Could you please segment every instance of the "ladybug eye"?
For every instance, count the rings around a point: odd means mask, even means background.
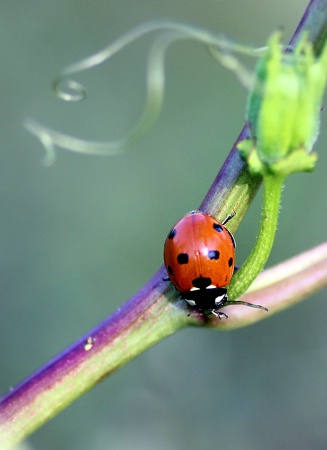
[[[220,232],[224,231],[223,230],[223,227],[219,224],[215,223],[213,223],[213,227],[215,231]]]
[[[180,265],[187,264],[189,260],[188,254],[186,253],[180,253],[177,257],[177,261]]]
[[[175,228],[171,229],[171,230],[168,235],[168,239],[173,239],[175,236],[177,232],[176,228]]]
[[[211,250],[208,252],[208,256],[210,260],[214,260],[212,259],[218,260],[220,256],[220,254],[218,250]]]

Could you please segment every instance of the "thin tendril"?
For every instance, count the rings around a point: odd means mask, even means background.
[[[55,92],[58,97],[66,101],[78,101],[86,98],[86,89],[79,83],[66,77],[94,68],[105,62],[134,41],[148,33],[161,30],[165,30],[153,43],[150,49],[147,66],[147,96],[143,112],[138,122],[123,138],[110,141],[95,141],[79,139],[59,132],[45,126],[31,119],[27,119],[24,123],[25,127],[41,141],[47,151],[44,163],[48,165],[54,161],[56,147],[84,154],[111,155],[120,153],[147,133],[154,124],[160,112],[163,103],[165,83],[164,65],[167,48],[174,42],[184,39],[190,39],[201,42],[208,47],[210,52],[221,64],[234,72],[241,82],[247,87],[253,83],[249,73],[237,59],[231,55],[231,51],[245,54],[249,56],[256,56],[261,54],[265,49],[254,50],[244,46],[236,44],[224,37],[193,26],[165,20],[148,22],[131,30],[100,51],[89,57],[66,67],[54,81],[53,86]]]

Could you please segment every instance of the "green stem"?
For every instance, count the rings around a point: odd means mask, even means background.
[[[228,290],[228,294],[231,301],[235,300],[245,292],[263,269],[271,251],[276,231],[282,190],[284,180],[284,176],[273,174],[266,174],[264,177],[264,202],[259,234],[256,242],[249,256],[238,272],[234,276]]]

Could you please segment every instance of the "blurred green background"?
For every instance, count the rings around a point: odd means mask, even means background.
[[[45,168],[41,162],[44,152],[39,142],[21,126],[27,116],[64,132],[91,139],[118,138],[135,123],[143,107],[145,88],[145,61],[151,38],[142,39],[107,64],[79,78],[88,85],[89,97],[85,103],[66,104],[55,98],[51,91],[51,81],[61,68],[100,49],[124,32],[146,20],[166,17],[203,26],[253,46],[263,45],[275,27],[284,26],[286,40],[290,39],[308,1],[170,0],[50,0],[1,1],[0,5],[1,102],[0,107],[0,201],[1,209],[0,232],[1,294],[0,324],[1,356],[0,391],[4,393],[116,309],[143,285],[162,263],[162,246],[169,227],[187,211],[198,207],[243,125],[246,93],[233,76],[213,61],[203,47],[193,42],[178,43],[170,49],[167,60],[167,89],[164,108],[159,121],[149,135],[125,154],[110,158],[92,157],[60,152],[53,167]],[[154,347],[95,388],[29,438],[28,444],[32,449],[97,450],[271,449],[327,449],[327,350],[325,289],[299,305],[254,326],[226,333],[203,329],[184,330]],[[323,241],[326,237],[326,119],[323,111],[321,136],[316,148],[321,157],[314,175],[297,175],[287,180],[276,243],[268,264],[277,263]],[[261,200],[260,194],[236,235],[239,264],[245,259],[257,234]]]

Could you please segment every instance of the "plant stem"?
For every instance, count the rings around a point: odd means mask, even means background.
[[[209,215],[216,216],[221,222],[236,209],[237,213],[228,226],[229,231],[233,233],[236,231],[257,193],[260,187],[262,180],[262,176],[254,176],[250,174],[247,168],[247,163],[241,158],[239,150],[237,148],[238,143],[247,139],[251,136],[248,124],[246,124],[240,134],[231,151],[213,183],[199,209]]]
[[[279,210],[284,177],[276,174],[266,174],[264,177],[264,201],[259,234],[255,244],[249,256],[239,271],[234,276],[228,290],[230,300],[234,300],[244,293],[263,269],[266,262],[270,254],[273,244],[277,226]]]
[[[239,300],[254,304],[261,304],[269,309],[268,315],[257,309],[236,306],[232,305],[223,309],[229,316],[228,320],[218,320],[214,323],[210,322],[207,326],[218,328],[221,330],[230,330],[251,325],[287,308],[291,307],[298,303],[327,285],[327,242],[302,253],[273,267],[266,270],[259,275],[245,294],[241,296]]]
[[[121,367],[148,348],[184,326],[189,320],[183,303],[181,308],[176,307],[176,302],[169,301],[175,294],[170,285],[161,281],[166,272],[161,269],[143,289],[102,323],[89,332],[70,347],[57,356],[11,391],[0,400],[0,450],[10,448],[32,432],[114,371]]]

